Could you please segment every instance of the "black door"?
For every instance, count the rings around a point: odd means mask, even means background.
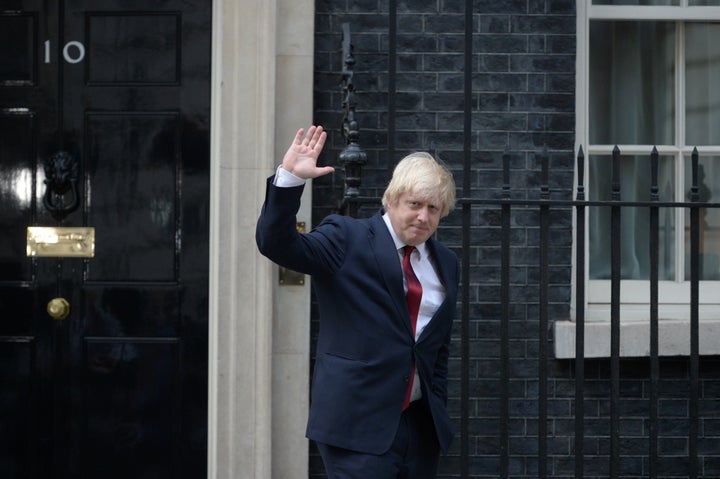
[[[0,14],[0,478],[197,478],[206,476],[207,410],[207,339],[209,176],[209,116],[211,0],[2,0]],[[95,228],[95,257],[27,257],[27,226]],[[65,298],[70,310],[65,319],[52,319],[46,308],[53,298]]]

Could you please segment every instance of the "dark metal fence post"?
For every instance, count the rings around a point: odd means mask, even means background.
[[[500,287],[501,307],[501,319],[500,369],[501,371],[500,390],[500,478],[507,478],[509,471],[509,344],[510,302],[510,267],[511,233],[510,227],[511,211],[511,204],[506,202],[501,205],[501,269],[500,273],[501,281]],[[511,200],[510,175],[510,154],[503,154],[503,199]]]
[[[611,207],[611,400],[610,423],[610,478],[615,479],[619,477],[619,427],[620,351],[620,302],[621,262],[621,208],[619,204],[621,200],[620,165],[620,149],[615,145],[612,157],[612,184],[611,199],[614,203]]]
[[[539,285],[539,373],[538,400],[538,477],[542,479],[547,477],[547,438],[548,428],[547,421],[548,413],[547,409],[548,403],[547,397],[548,393],[548,304],[549,300],[548,291],[549,285],[548,262],[550,216],[550,206],[546,203],[540,203],[540,247],[539,268],[540,272]],[[550,199],[549,177],[549,160],[546,147],[541,156],[541,186],[540,199],[546,201]]]
[[[650,261],[650,386],[649,461],[649,475],[651,479],[656,478],[658,473],[657,463],[658,459],[658,398],[659,376],[659,343],[658,304],[659,294],[658,290],[659,280],[659,207],[653,204],[649,207],[650,221],[650,237],[649,241]],[[650,200],[655,203],[659,202],[658,172],[658,149],[654,147],[651,154],[651,183]]]
[[[585,316],[585,220],[586,208],[585,204],[584,175],[585,160],[582,146],[580,145],[577,157],[577,166],[576,217],[577,221],[576,232],[576,288],[575,319],[576,323],[575,368],[575,479],[582,479],[584,474],[584,405],[585,357],[584,344]]]
[[[691,205],[690,210],[691,215],[690,222],[690,261],[691,265],[690,324],[690,372],[689,435],[689,479],[697,479],[698,469],[698,449],[699,389],[699,262],[699,226],[700,208],[697,203],[699,202],[698,173],[698,165],[699,161],[697,148],[694,148],[691,156],[692,178],[692,184],[690,194]]]
[[[355,62],[351,40],[349,23],[342,23],[343,32],[342,43],[343,64],[342,77],[343,104],[343,117],[342,132],[346,142],[346,146],[339,155],[339,161],[344,166],[345,174],[345,186],[342,204],[340,210],[344,213],[356,217],[359,205],[356,199],[360,196],[361,174],[362,168],[367,162],[366,152],[359,146],[359,126],[355,116],[355,108],[353,74],[353,69]]]
[[[469,477],[470,473],[469,466],[470,448],[469,431],[469,399],[470,381],[469,377],[470,349],[470,232],[471,214],[471,203],[462,203],[462,277],[461,334],[460,435],[460,445],[461,477]],[[473,11],[473,2],[465,2],[465,15],[464,36],[465,40],[464,63],[464,87],[463,166],[462,195],[468,198],[471,194],[472,154],[472,141],[473,131],[472,127],[473,65],[473,45],[472,41],[474,32]]]

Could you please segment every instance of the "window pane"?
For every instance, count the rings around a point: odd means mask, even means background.
[[[720,144],[720,78],[720,24],[696,23],[689,23],[686,27],[686,60],[685,64],[686,72],[686,144],[690,146]]]
[[[649,279],[650,273],[649,242],[650,238],[649,207],[623,207],[621,213],[621,279]],[[590,279],[609,279],[611,275],[611,214],[610,207],[591,207],[589,213]],[[629,156],[621,158],[621,199],[625,201],[650,201],[651,174],[649,156],[646,156]],[[675,217],[672,208],[659,208],[659,280],[673,280],[675,267]],[[594,201],[611,200],[612,160],[610,156],[591,155],[589,161],[589,200]],[[673,201],[674,181],[673,157],[659,156],[659,201]]]
[[[700,280],[720,280],[720,210],[716,208],[701,208],[700,213],[700,243],[699,247],[700,259]],[[698,185],[699,201],[704,202],[718,202],[720,189],[720,157],[700,157],[698,171]],[[685,218],[685,279],[690,280],[690,210],[687,208]],[[691,161],[689,157],[685,160],[685,185],[686,197],[690,199],[690,189],[692,180],[691,171]]]
[[[640,5],[644,6],[647,5],[654,6],[679,5],[679,0],[593,0],[592,4],[599,5]]]
[[[690,6],[720,6],[720,0],[690,0],[689,3]]]
[[[590,142],[596,144],[641,144],[654,145],[674,143],[674,93],[675,71],[674,64],[675,24],[666,22],[594,21],[590,24],[590,64],[589,125]]]

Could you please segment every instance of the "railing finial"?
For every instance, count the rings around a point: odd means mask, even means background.
[[[580,145],[578,150],[577,159],[576,157],[577,165],[577,186],[576,199],[579,201],[583,201],[585,198],[584,175],[585,167],[585,157],[582,145]]]

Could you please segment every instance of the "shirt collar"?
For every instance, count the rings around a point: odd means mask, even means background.
[[[401,241],[395,232],[393,228],[388,214],[385,212],[382,217],[389,231],[394,243],[397,250],[403,249],[407,244]],[[420,256],[420,259],[425,258],[426,252],[427,247],[426,242],[424,242],[415,246]]]

